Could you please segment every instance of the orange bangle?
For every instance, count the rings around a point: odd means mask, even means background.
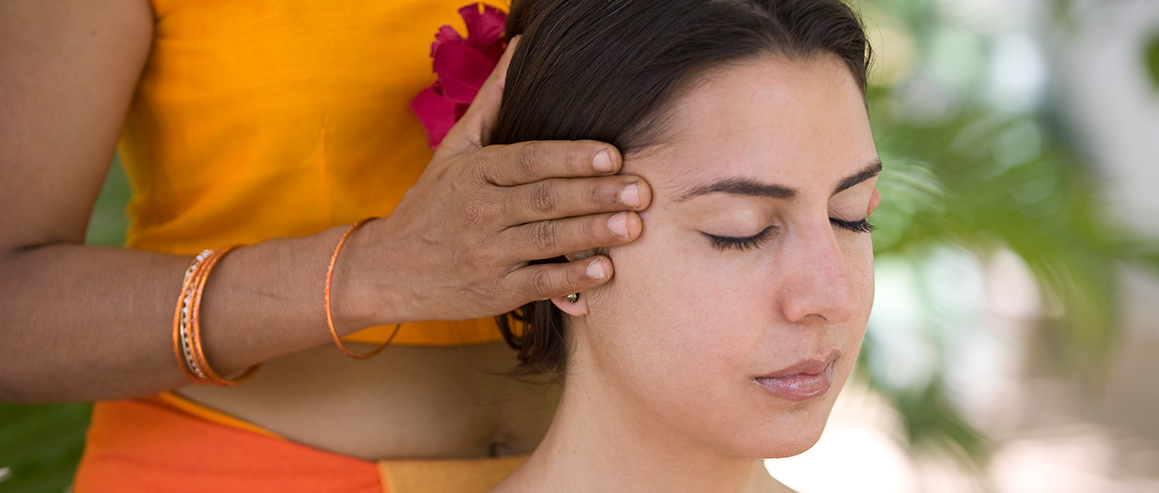
[[[324,299],[325,312],[328,328],[334,342],[337,346],[346,356],[356,359],[366,359],[377,354],[390,345],[402,324],[400,323],[396,325],[390,337],[378,347],[366,353],[356,353],[347,348],[338,335],[334,325],[331,306],[332,279],[338,257],[345,243],[354,232],[368,222],[378,218],[374,217],[368,217],[351,225],[342,236],[336,246],[329,263],[325,284]]]
[[[191,300],[190,288],[195,278],[195,274],[208,256],[212,254],[212,250],[204,250],[192,260],[184,275],[181,291],[176,306],[173,324],[173,336],[174,354],[178,365],[190,380],[196,383],[206,383],[199,369],[193,360],[188,338],[188,319],[189,311],[188,307]]]
[[[212,370],[204,354],[200,336],[200,321],[199,316],[201,301],[209,274],[218,261],[237,246],[227,248],[203,251],[191,262],[184,279],[174,318],[174,352],[180,366],[190,380],[199,384],[215,384],[225,386],[236,385],[250,378],[260,365],[254,365],[243,372],[238,378],[226,379]]]
[[[200,334],[199,314],[202,297],[210,272],[220,259],[239,246],[235,245],[214,251],[204,262],[198,272],[191,288],[194,292],[190,303],[188,323],[189,337],[193,351],[193,358],[209,382],[221,386],[235,386],[249,379],[261,365],[257,364],[246,369],[242,374],[235,378],[229,379],[222,377],[211,368],[204,354]]]

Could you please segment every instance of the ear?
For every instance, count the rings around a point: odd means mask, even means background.
[[[552,303],[563,312],[571,316],[578,317],[586,316],[588,313],[588,305],[586,299],[585,293],[579,293],[578,296],[579,296],[578,300],[574,303],[567,301],[566,297],[561,297],[551,298]]]
[[[576,293],[579,297],[575,303],[568,302],[566,297],[560,297],[552,298],[551,300],[555,306],[565,313],[574,317],[580,317],[588,315],[589,309],[586,298],[586,293]],[[600,249],[590,249],[566,254],[565,257],[568,261],[573,261],[588,258],[602,253]]]
[[[879,190],[875,187],[873,190],[871,198],[867,210],[867,217],[872,215],[880,204],[882,199],[881,195]]]

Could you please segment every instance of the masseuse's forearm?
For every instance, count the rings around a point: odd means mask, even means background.
[[[56,401],[106,399],[147,394],[189,384],[173,353],[172,322],[182,278],[191,257],[122,249],[68,244],[53,244],[7,252],[0,262],[0,401]],[[216,371],[225,374],[271,358],[329,342],[322,302],[327,260],[343,228],[336,228],[311,237],[270,241],[238,249],[226,256],[210,274],[201,311],[202,338],[208,360]],[[338,323],[344,334],[353,331]]]
[[[25,0],[0,3],[0,214],[0,400],[30,401],[103,399],[146,394],[183,385],[187,381],[173,353],[172,318],[189,258],[81,245],[92,208],[149,51],[154,17],[145,0],[78,0],[51,2]],[[611,260],[600,255],[560,264],[529,264],[533,261],[629,243],[641,235],[640,212],[650,205],[651,189],[640,177],[618,175],[623,158],[612,145],[591,141],[523,143],[486,147],[500,105],[510,48],[459,123],[450,131],[423,174],[388,217],[365,225],[351,240],[335,270],[333,307],[339,336],[370,325],[435,319],[462,320],[504,313],[530,301],[564,296],[602,285],[614,275]],[[204,351],[211,367],[222,374],[330,341],[322,302],[328,261],[344,229],[338,227],[310,237],[274,240],[242,248],[226,256],[210,275],[200,315]]]

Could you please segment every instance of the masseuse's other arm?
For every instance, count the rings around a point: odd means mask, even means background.
[[[152,40],[153,15],[146,0],[0,0],[0,401],[96,400],[147,394],[188,384],[173,355],[171,327],[182,276],[192,257],[83,245],[87,223]],[[608,145],[590,142],[560,142],[484,148],[503,82],[494,75],[461,125],[454,129],[421,179],[391,216],[370,223],[354,235],[339,260],[333,286],[336,324],[343,335],[365,326],[428,319],[468,318],[495,315],[530,301],[587,289],[607,281],[613,270],[607,258],[547,266],[531,266],[526,262],[572,251],[629,242],[640,234],[639,218],[633,213],[613,218],[615,212],[647,208],[650,192],[637,178],[615,176],[621,157]],[[345,227],[337,227],[312,236],[271,240],[242,248],[228,255],[213,271],[202,302],[202,339],[211,366],[225,374],[279,356],[330,342],[321,300],[328,259]]]

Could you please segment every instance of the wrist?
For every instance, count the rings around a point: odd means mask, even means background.
[[[388,273],[398,271],[391,268],[395,261],[388,248],[382,248],[380,238],[385,218],[380,218],[369,222],[350,233],[335,260],[330,284],[331,308],[335,329],[340,337],[373,326],[397,324],[406,320],[405,304],[402,300],[402,286],[392,281]],[[328,231],[330,239],[331,251],[328,260],[332,257],[342,236],[351,227],[347,225]]]

